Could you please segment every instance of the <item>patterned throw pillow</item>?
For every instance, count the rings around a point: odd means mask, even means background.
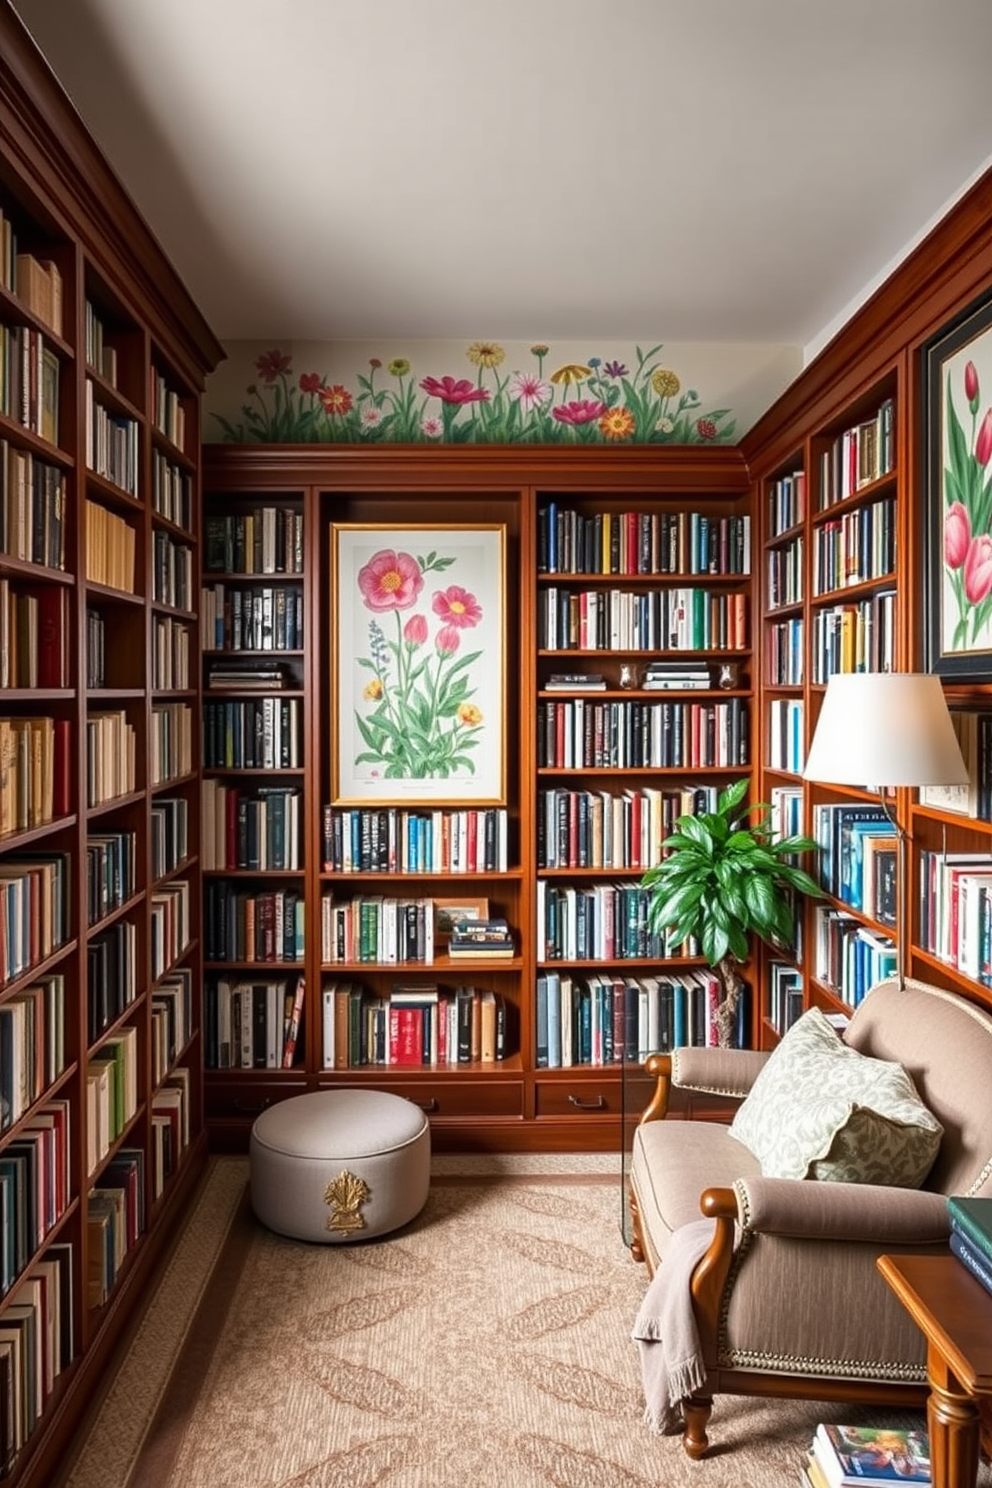
[[[813,1008],[800,1017],[772,1053],[728,1129],[760,1161],[763,1175],[768,1176],[920,1187],[935,1158],[944,1129],[920,1099],[910,1076],[899,1064],[868,1057],[845,1045],[821,1011]]]

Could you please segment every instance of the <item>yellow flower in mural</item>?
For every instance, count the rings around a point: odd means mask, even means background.
[[[598,422],[600,431],[607,440],[618,441],[631,437],[636,427],[636,422],[634,416],[627,408],[621,406],[609,410],[601,416]]]
[[[505,359],[505,350],[496,343],[481,341],[471,343],[466,352],[467,359],[475,365],[486,368],[494,368],[500,365]]]
[[[590,376],[592,368],[579,364],[567,364],[550,374],[550,381],[555,384],[562,384],[566,386],[577,384]]]
[[[483,716],[480,708],[473,703],[465,702],[458,707],[457,714],[459,721],[468,726],[474,727],[479,725],[482,721]]]
[[[387,369],[390,374],[395,377],[402,377],[406,375],[410,372],[411,364],[407,358],[400,357],[390,360],[387,365]]]
[[[673,371],[666,369],[657,369],[651,377],[651,384],[658,397],[668,397],[676,395],[680,391],[681,385],[680,379]]]
[[[363,698],[368,701],[375,701],[382,697],[384,691],[382,682],[377,677],[368,682],[363,690]]]

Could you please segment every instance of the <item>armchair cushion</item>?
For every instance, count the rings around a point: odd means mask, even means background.
[[[845,1044],[819,1009],[811,1008],[794,1024],[768,1059],[731,1123],[730,1133],[759,1160],[764,1177],[803,1178],[915,1188],[923,1182],[937,1154],[944,1129],[920,1099],[909,1075],[898,1063],[867,1057]]]

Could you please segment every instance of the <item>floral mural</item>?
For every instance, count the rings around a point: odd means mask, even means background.
[[[661,342],[644,351],[637,345],[630,360],[589,355],[585,360],[556,362],[549,344],[531,344],[527,365],[508,368],[506,347],[494,341],[473,341],[464,352],[469,370],[426,372],[405,356],[373,357],[349,380],[294,364],[294,354],[275,347],[258,355],[237,416],[211,412],[224,441],[280,443],[593,444],[699,444],[731,442],[736,434],[736,421],[730,408],[705,408],[700,397],[663,358]]]
[[[988,408],[980,422],[981,399],[978,369],[970,358],[963,367],[962,388],[967,408],[968,433],[955,408],[953,380],[948,374],[946,403],[947,449],[944,477],[947,507],[943,524],[943,550],[946,580],[952,599],[954,627],[949,649],[959,651],[973,648],[982,640],[992,614],[992,483],[986,470],[992,457],[992,408]]]

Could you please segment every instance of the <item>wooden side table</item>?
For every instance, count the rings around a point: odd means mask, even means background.
[[[922,1331],[927,1341],[927,1370],[930,1389],[927,1412],[933,1488],[976,1488],[981,1432],[980,1401],[992,1395],[992,1296],[970,1275],[963,1264],[949,1252],[935,1255],[881,1255],[876,1262],[881,1274]]]

